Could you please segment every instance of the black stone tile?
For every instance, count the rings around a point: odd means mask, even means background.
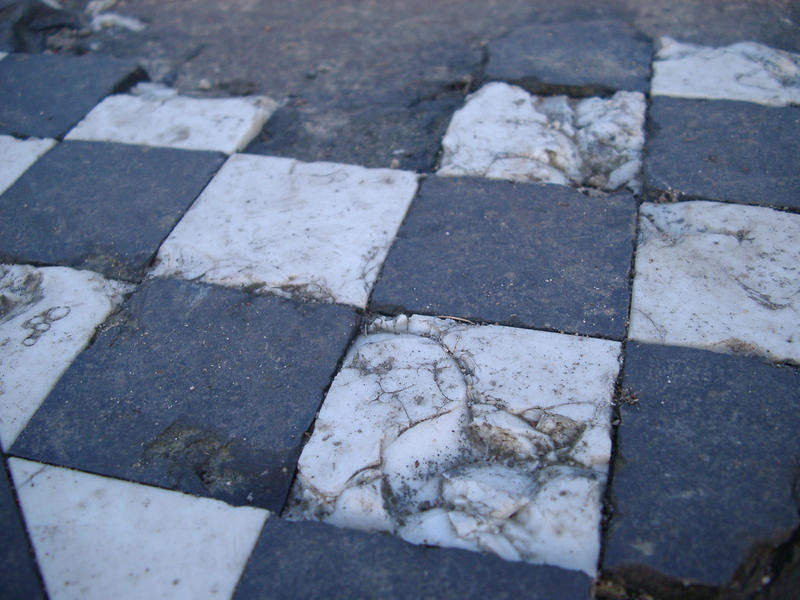
[[[29,599],[44,598],[41,582],[38,577],[35,564],[14,495],[10,483],[5,465],[5,460],[0,460],[0,561],[3,571],[0,577],[0,598],[6,599],[19,598]]]
[[[120,144],[67,141],[51,150],[22,175],[0,198],[0,258],[15,262],[54,264],[91,269],[110,277],[132,280],[140,280],[161,243],[222,164],[224,157],[218,153],[144,147]]]
[[[332,161],[385,169],[393,165],[406,170],[429,172],[433,170],[443,137],[454,112],[463,105],[465,92],[469,84],[467,80],[448,84],[410,86],[402,90],[379,91],[336,99],[318,98],[313,104],[297,98],[277,110],[260,133],[246,149],[247,153],[289,157],[305,161]]]
[[[357,321],[354,311],[333,304],[306,305],[275,297],[250,295],[237,290],[173,280],[148,280],[132,296],[121,313],[73,363],[12,447],[15,455],[220,499],[236,504],[250,504],[280,511],[290,486],[304,433],[309,427]]]
[[[777,543],[800,524],[798,505],[800,461],[800,370],[770,365],[757,358],[725,355],[692,349],[628,343],[623,386],[639,399],[637,404],[622,406],[617,442],[617,455],[611,492],[615,507],[606,538],[604,568],[614,570],[641,566],[666,576],[711,585],[725,585],[759,542]]]
[[[620,90],[648,92],[652,51],[652,42],[628,25],[618,21],[591,21],[532,25],[518,28],[489,45],[489,59],[486,71],[487,79],[506,81],[520,85],[535,93],[564,93],[581,96],[604,95]]]
[[[590,598],[591,579],[582,572],[516,562],[507,562],[495,556],[460,550],[414,546],[394,537],[342,529],[315,522],[288,522],[272,516],[267,522],[234,596],[236,600],[279,598],[325,598],[329,599],[372,598],[415,599],[424,598],[453,599],[482,598],[586,600]]]
[[[673,191],[680,196],[784,207],[800,207],[800,171],[797,158],[800,154],[800,107],[769,107],[747,102],[699,100],[656,97],[651,100],[644,167],[646,197],[655,199],[665,192]]]
[[[131,60],[98,55],[76,56],[58,56],[42,54],[10,54],[0,64],[0,132],[22,136],[51,137],[62,137],[108,94],[125,89],[137,81],[146,79],[146,74]]]
[[[636,210],[633,198],[627,195],[593,198],[561,185],[523,184],[467,178],[430,178],[424,181],[391,250],[371,300],[372,310],[454,316],[474,320],[620,338],[624,335],[629,300],[628,275],[632,255]]]

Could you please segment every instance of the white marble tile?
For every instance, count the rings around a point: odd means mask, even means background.
[[[0,135],[0,194],[10,187],[36,160],[56,144],[56,140],[32,138],[27,140],[21,140],[10,136]]]
[[[13,458],[8,461],[23,513],[49,597],[55,600],[70,599],[227,598],[231,596],[268,515],[267,511],[249,507],[232,507],[222,502]]]
[[[551,564],[594,574],[598,557],[601,501],[610,453],[610,402],[618,368],[619,342],[495,326],[477,326],[429,317],[378,318],[352,346],[325,399],[311,437],[300,458],[290,513],[293,519],[315,518],[341,526],[395,533],[409,541],[495,553],[506,559]]]
[[[196,150],[214,150],[230,154],[243,149],[260,130],[277,106],[273,100],[262,96],[234,98],[192,98],[177,95],[174,90],[153,84],[140,84],[129,94],[108,96],[68,133],[65,139],[115,142]]]
[[[677,97],[737,100],[777,106],[800,103],[800,54],[792,53],[771,48],[755,42],[741,42],[729,46],[716,48],[678,42],[668,37],[660,38],[660,47],[654,60],[651,94]]]
[[[160,248],[153,276],[176,276],[229,286],[237,286],[315,301],[339,302],[363,307],[390,245],[416,191],[417,179],[413,173],[396,170],[372,169],[333,163],[304,163],[288,159],[240,154],[231,157]]]
[[[465,106],[454,114],[443,141],[443,156],[438,174],[442,176],[476,176],[526,182],[546,182],[564,185],[585,185],[611,191],[625,187],[633,191],[639,191],[645,103],[642,93],[620,92],[608,99],[594,98],[571,100],[564,96],[543,97],[533,96],[516,86],[495,82],[486,85],[469,97]]]
[[[640,231],[633,286],[630,337],[639,341],[706,348],[726,352],[758,353],[775,360],[800,361],[800,216],[761,207],[696,201],[673,204],[643,204],[641,208]]]
[[[8,449],[64,371],[89,341],[96,328],[121,301],[124,293],[131,290],[130,285],[108,280],[95,273],[60,267],[36,268],[18,265],[0,265],[0,440],[4,449]]]

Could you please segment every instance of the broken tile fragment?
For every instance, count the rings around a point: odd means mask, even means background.
[[[695,100],[678,98],[654,97],[650,102],[649,119],[651,124],[644,167],[645,196],[649,199],[674,199],[678,197],[730,201],[779,207],[800,207],[800,178],[796,158],[800,153],[800,107],[770,107],[748,102]]]
[[[641,206],[640,233],[633,285],[629,338],[639,341],[704,348],[725,352],[759,354],[776,361],[789,360],[800,362],[800,215],[758,207],[695,201],[672,204],[645,203]]]
[[[123,294],[132,290],[131,286],[107,279],[95,273],[58,267],[36,268],[18,265],[0,265],[0,408],[0,440],[3,449],[8,449],[64,371],[89,341],[97,327],[123,299]]]
[[[221,502],[14,458],[9,463],[45,585],[51,597],[110,598],[187,598],[230,597],[268,515],[264,510],[247,507],[233,507]]]
[[[639,189],[645,106],[644,96],[638,92],[618,92],[608,99],[594,97],[581,100],[572,100],[564,96],[539,97],[531,95],[520,87],[496,82],[486,85],[469,97],[464,107],[455,113],[443,141],[443,154],[437,174],[441,176],[475,176],[524,182],[542,182],[566,185],[586,185],[609,191],[625,188],[635,192]]]
[[[646,93],[649,89],[650,67],[652,48],[650,40],[639,34],[628,24],[616,21],[591,21],[528,25],[515,29],[505,36],[489,43],[489,59],[485,75],[490,80],[506,81],[519,85],[534,93],[565,93],[582,96],[608,94],[621,90]]]
[[[147,83],[136,85],[131,94],[109,96],[89,113],[65,138],[75,140],[101,141],[196,150],[220,151],[229,154],[243,149],[260,130],[277,106],[273,100],[261,96],[241,98],[193,98],[178,95],[176,91],[165,87]]]
[[[592,580],[581,572],[543,565],[534,565],[504,561],[494,556],[459,550],[411,545],[396,537],[338,528],[319,522],[293,522],[271,517],[268,521],[236,590],[235,600],[299,598],[387,598],[409,600],[424,598],[459,600],[466,598],[490,598],[500,600],[513,600],[523,597],[533,600],[590,600]]]
[[[135,82],[146,78],[146,74],[133,61],[96,54],[77,56],[13,53],[0,62],[0,80],[4,81],[0,92],[0,132],[26,137],[61,138],[106,95],[125,89]]]
[[[635,343],[627,343],[623,387],[631,401],[621,406],[621,422],[617,431],[617,457],[611,493],[615,507],[604,545],[604,571],[623,571],[627,582],[645,591],[656,578],[654,572],[684,582],[726,586],[740,567],[750,571],[764,566],[749,560],[757,548],[773,548],[786,540],[798,526],[797,468],[800,455],[800,370],[775,366],[755,357],[730,356],[694,349]],[[768,570],[762,583],[768,583],[771,574]]]
[[[256,296],[235,290],[184,281],[155,279],[144,282],[131,296],[114,319],[72,363],[12,447],[17,456],[224,500],[230,503],[281,510],[292,479],[304,432],[308,429],[358,319],[353,310],[331,304],[303,304],[272,296]]]
[[[363,307],[391,243],[417,188],[417,177],[412,173],[394,170],[372,169],[332,163],[303,163],[288,159],[239,154],[232,156],[161,247],[152,275],[176,277],[276,293],[305,300],[343,303]]]
[[[550,564],[594,574],[599,546],[600,503],[610,451],[610,398],[618,367],[619,342],[492,326],[474,326],[428,317],[377,318],[352,346],[324,401],[313,434],[300,457],[292,517],[315,518],[340,526],[394,533],[413,543],[491,552],[507,560]]]
[[[92,270],[111,278],[132,281],[141,280],[161,243],[222,163],[224,155],[216,153],[93,142],[66,141],[51,150],[34,163],[0,198],[0,255],[6,262],[54,264]]]
[[[0,135],[0,195],[41,156],[56,144],[56,140],[34,138],[22,140],[10,136]]]
[[[633,197],[625,193],[600,198],[587,196],[565,186],[515,183],[472,178],[428,178],[424,181],[390,251],[369,305],[377,312],[399,312],[454,316],[477,321],[620,338],[624,337],[629,295],[628,273],[630,269],[635,233],[636,209]]]
[[[653,65],[652,95],[677,97],[736,100],[776,106],[800,104],[800,54],[779,50],[754,42],[741,42],[728,46],[716,48],[680,42],[668,37],[662,37]]]

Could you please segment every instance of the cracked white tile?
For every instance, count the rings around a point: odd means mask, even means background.
[[[100,141],[195,150],[219,151],[229,154],[242,150],[262,128],[277,106],[276,102],[264,96],[233,98],[195,98],[180,96],[173,90],[159,85],[146,83],[137,85],[132,94],[113,95],[106,98],[69,132],[65,139],[72,140]]]
[[[431,317],[377,318],[351,348],[324,401],[312,435],[301,455],[289,515],[293,518],[315,518],[341,526],[394,533],[411,542],[492,552],[506,559],[550,564],[594,574],[599,550],[600,507],[610,453],[610,401],[618,368],[619,342],[495,326],[474,326]]]
[[[743,42],[716,48],[678,42],[668,37],[662,37],[654,62],[651,94],[674,97],[737,100],[775,106],[782,106],[800,103],[800,54],[779,50],[754,42]]]
[[[397,170],[373,169],[334,163],[304,163],[288,159],[240,154],[231,157],[169,236],[159,251],[153,276],[173,276],[315,301],[344,303],[363,307],[394,237],[416,191],[417,177],[413,173]]]
[[[644,139],[645,98],[639,92],[618,92],[608,99],[592,98],[575,100],[562,96],[544,97],[532,96],[520,87],[495,82],[486,85],[469,97],[465,106],[454,114],[443,141],[443,155],[438,173],[442,176],[476,176],[525,182],[545,182],[566,185],[590,186],[609,191],[626,188],[637,193],[640,188],[641,155]]]
[[[10,187],[31,165],[56,144],[56,140],[33,138],[22,140],[6,135],[0,135],[0,194]]]
[[[231,596],[268,515],[267,511],[249,507],[232,507],[222,502],[13,458],[8,462],[48,596],[55,599],[158,598],[227,598]]]
[[[638,341],[698,347],[725,352],[757,353],[774,360],[800,360],[800,216],[761,207],[695,201],[672,204],[643,204],[641,208],[640,238],[637,250],[629,337]]]
[[[60,267],[35,268],[21,265],[0,265],[0,440],[4,449],[8,449],[25,426],[58,379],[91,338],[96,328],[122,300],[123,294],[131,290],[129,285],[106,279],[95,273]]]

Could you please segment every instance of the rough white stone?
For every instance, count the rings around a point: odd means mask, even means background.
[[[737,100],[777,106],[800,104],[800,54],[778,50],[753,42],[741,42],[725,47],[714,48],[679,42],[667,37],[660,38],[660,46],[654,62],[651,94],[677,97]]]
[[[595,98],[571,100],[564,96],[546,97],[532,96],[521,88],[497,82],[486,85],[469,97],[465,106],[454,114],[443,141],[444,152],[438,174],[444,176],[476,176],[526,182],[546,182],[564,185],[587,185],[611,191],[624,187],[639,191],[645,105],[644,95],[637,92],[619,92],[607,99]]]
[[[9,448],[60,376],[89,341],[96,328],[121,301],[124,293],[131,290],[130,285],[108,280],[95,273],[60,267],[36,268],[18,265],[0,265],[0,440],[4,449]]]
[[[775,360],[800,360],[800,216],[767,208],[697,201],[672,204],[643,204],[641,209],[640,232],[633,287],[630,337],[640,341],[698,347],[727,352],[759,353]]]
[[[295,518],[316,518],[341,526],[396,533],[409,541],[497,553],[505,559],[553,564],[594,574],[599,548],[600,503],[610,452],[610,400],[618,368],[620,345],[616,342],[496,326],[476,326],[430,317],[377,318],[352,346],[325,399],[311,437],[300,458],[290,514]]]
[[[222,502],[12,458],[9,463],[26,523],[49,597],[56,599],[227,598],[231,596],[268,515],[267,511],[248,507],[232,507]]]
[[[153,84],[139,84],[132,94],[113,95],[106,98],[69,132],[65,139],[114,142],[186,149],[219,151],[229,154],[239,151],[258,133],[278,105],[272,100],[262,96],[238,98],[194,98],[179,96],[174,90]]]
[[[12,185],[35,161],[56,144],[56,140],[32,138],[27,140],[17,139],[11,136],[0,135],[0,193],[2,193]]]
[[[345,303],[363,307],[382,263],[416,190],[418,178],[412,173],[395,170],[372,169],[333,163],[303,163],[289,159],[239,154],[231,157],[161,247],[153,275],[182,277],[230,286],[247,286],[251,289],[314,300]]]
[[[140,32],[144,30],[146,26],[143,22],[138,19],[110,12],[97,14],[92,17],[90,23],[90,27],[92,31],[97,32],[107,28],[117,27],[129,30],[135,32]]]

